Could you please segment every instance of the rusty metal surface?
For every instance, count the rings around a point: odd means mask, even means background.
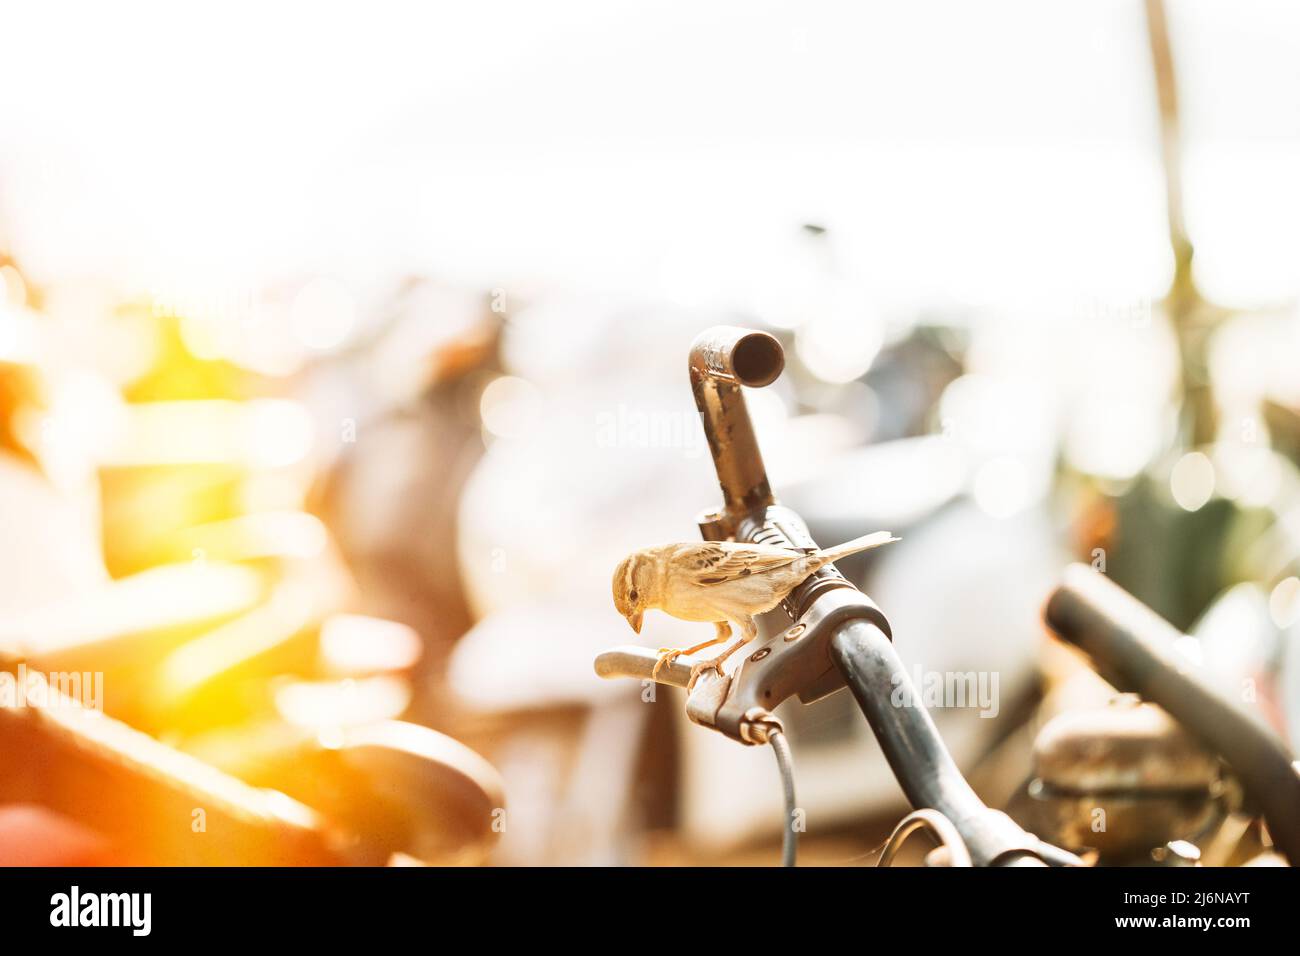
[[[1219,817],[1219,762],[1160,707],[1123,694],[1104,708],[1060,714],[1043,727],[1034,743],[1035,778],[1030,790],[1035,802],[1032,808],[1041,828],[1066,845],[1097,850],[1108,862],[1150,861],[1152,851],[1174,841],[1197,837]]]
[[[730,537],[741,518],[774,502],[761,454],[741,389],[742,385],[760,387],[775,381],[785,365],[780,343],[767,333],[726,326],[709,328],[696,339],[690,350],[689,367],[691,386],[717,472],[724,500],[717,536]]]
[[[1098,673],[1119,690],[1134,693],[1163,707],[1207,749],[1225,760],[1263,812],[1274,840],[1293,863],[1300,862],[1300,782],[1293,756],[1279,737],[1256,716],[1215,690],[1175,645],[1184,635],[1106,577],[1085,565],[1074,565],[1067,569],[1063,583],[1051,595],[1043,616],[1056,635],[1085,651]]]
[[[1218,780],[1218,761],[1160,707],[1126,695],[1103,709],[1062,713],[1045,725],[1036,739],[1034,755],[1038,778],[1056,789],[1080,792],[1152,792],[1191,791],[1207,794]]]

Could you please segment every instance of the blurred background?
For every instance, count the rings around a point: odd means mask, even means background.
[[[103,675],[102,709],[187,761],[246,783],[225,809],[319,834],[351,860],[534,864],[772,863],[780,837],[780,791],[770,757],[688,724],[680,691],[599,681],[590,664],[599,650],[635,639],[608,596],[611,570],[633,548],[699,537],[694,518],[720,498],[685,370],[696,333],[719,322],[772,330],[787,347],[786,375],[748,398],[774,488],[825,545],[887,527],[903,542],[844,565],[889,615],[901,655],[919,671],[997,674],[997,708],[939,708],[938,727],[986,802],[1014,807],[1031,775],[1031,740],[1047,714],[1106,692],[1047,638],[1038,613],[1067,561],[1090,562],[1199,640],[1197,652],[1233,693],[1249,682],[1263,717],[1294,742],[1300,731],[1300,379],[1300,8],[1280,2],[1145,4],[1139,1],[924,3],[317,5],[226,4],[202,14],[161,3],[4,5],[0,165],[0,665]],[[50,751],[10,712],[7,783],[0,787],[0,863],[190,859],[194,798],[142,804],[113,775],[79,778],[82,751]],[[849,695],[784,708],[809,818],[805,862],[867,864],[905,803]],[[639,641],[653,647],[702,641],[701,627],[650,614]],[[131,738],[146,769],[163,754]]]

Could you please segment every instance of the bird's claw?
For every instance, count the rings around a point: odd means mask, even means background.
[[[722,678],[728,677],[723,669],[721,659],[713,659],[693,665],[691,668],[690,675],[687,685],[688,690],[693,689],[695,684],[702,673],[713,669]]]
[[[719,676],[724,678],[727,676],[722,666],[723,658],[719,657],[692,665],[687,685],[688,689],[692,688],[702,673],[709,670],[715,670]],[[652,671],[652,678],[657,679],[661,668],[672,664],[678,657],[684,653],[684,649],[664,648],[659,648],[659,657]]]
[[[659,648],[659,657],[652,671],[652,679],[657,679],[660,668],[671,664],[679,656],[683,653],[682,649],[666,648]]]

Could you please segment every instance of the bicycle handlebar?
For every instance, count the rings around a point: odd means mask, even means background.
[[[660,656],[649,648],[633,645],[622,645],[601,653],[595,660],[595,669],[598,676],[608,679],[622,677],[646,680],[654,680],[659,683],[685,688],[689,682],[691,667],[696,663],[693,658],[683,655],[660,667],[658,675],[653,672]]]
[[[840,626],[830,641],[830,657],[845,679],[875,735],[905,795],[915,809],[934,808],[950,820],[960,834],[975,865],[1043,866],[1050,862],[1064,865],[1081,863],[1074,855],[1047,845],[1019,827],[1010,817],[985,805],[970,786],[948,752],[928,711],[922,706],[892,642],[879,628],[866,621],[850,621]],[[901,687],[905,692],[900,698],[911,703],[895,705],[895,690]]]
[[[1077,563],[1066,569],[1063,583],[1052,593],[1043,616],[1056,635],[1087,653],[1098,673],[1120,691],[1134,692],[1164,709],[1233,768],[1246,790],[1262,808],[1274,840],[1294,866],[1300,864],[1300,781],[1292,755],[1277,734],[1237,703],[1214,689],[1175,646],[1183,634],[1101,573]]]
[[[830,566],[809,577],[782,601],[792,625],[750,650],[730,677],[704,670],[689,691],[686,710],[691,720],[747,744],[768,742],[781,726],[771,712],[792,695],[809,704],[849,684],[913,808],[939,811],[951,819],[977,865],[1036,865],[1081,863],[1075,856],[1042,843],[1004,814],[985,806],[968,784],[947,751],[934,724],[914,693],[903,708],[891,704],[894,688],[911,682],[892,644],[887,619],[871,600]],[[702,515],[699,526],[705,539],[758,542],[800,550],[817,548],[800,516],[778,504],[771,491],[740,386],[766,386],[778,377],[784,364],[781,346],[771,335],[742,328],[716,327],[703,332],[692,345],[689,364],[691,383],[723,495],[723,510]],[[629,676],[687,687],[692,661],[681,657],[654,673],[657,656],[645,648],[621,647],[601,654],[594,665],[601,677]]]

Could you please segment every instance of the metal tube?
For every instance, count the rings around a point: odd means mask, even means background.
[[[1037,842],[1004,815],[985,806],[964,778],[946,748],[927,710],[922,706],[904,666],[888,636],[875,625],[862,621],[850,621],[841,626],[830,641],[830,657],[844,676],[911,805],[916,809],[932,808],[950,819],[964,840],[976,865],[1044,865],[1033,855]],[[892,703],[900,697],[904,705]]]
[[[726,326],[707,329],[693,343],[689,357],[690,380],[723,493],[726,515],[733,524],[743,516],[774,502],[761,454],[740,386],[762,387],[776,380],[783,368],[784,358],[780,343],[768,333]]]

